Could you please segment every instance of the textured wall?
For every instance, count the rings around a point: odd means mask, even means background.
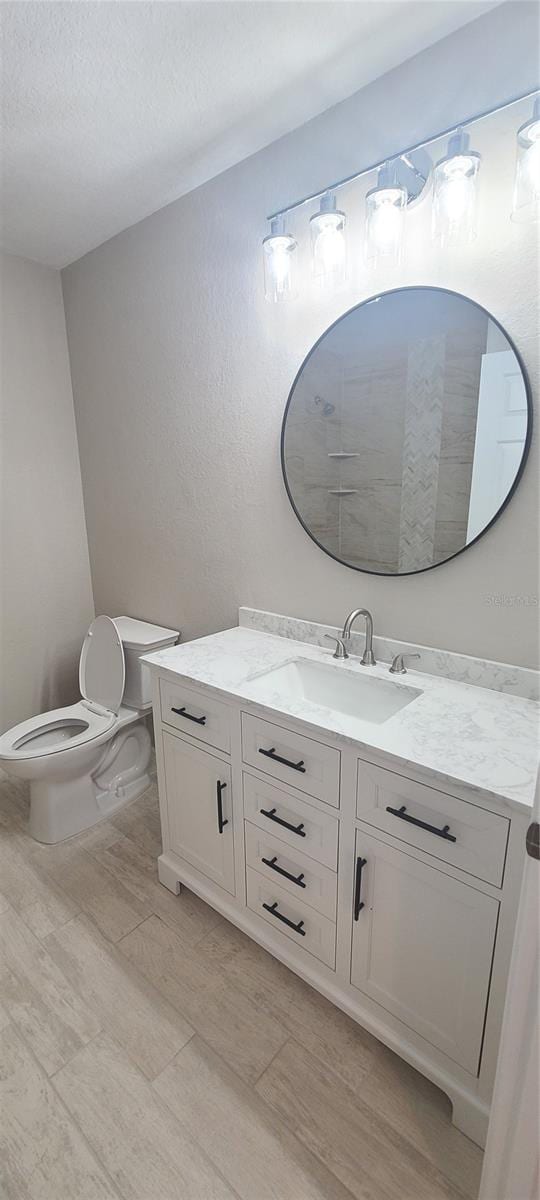
[[[77,666],[81,643],[93,611],[88,552],[59,271],[3,254],[0,266],[1,312],[1,461],[0,484],[0,731],[35,714],[78,699]]]
[[[355,273],[347,292],[330,300],[306,295],[287,310],[267,305],[262,296],[260,241],[265,231],[265,214],[291,199],[512,94],[536,86],[537,9],[532,5],[503,5],[278,142],[97,249],[64,272],[64,291],[93,578],[98,611],[121,611],[183,629],[188,638],[235,623],[238,603],[336,623],[357,603],[372,608],[379,633],[528,665],[534,661],[538,611],[518,598],[537,594],[537,458],[535,446],[521,487],[497,526],[475,547],[447,565],[421,575],[393,580],[360,574],[329,559],[308,539],[289,505],[280,473],[279,438],[282,413],[293,377],[314,340],[343,311],[371,293],[408,283],[430,283],[470,294],[504,323],[526,359],[536,393],[536,268],[533,233],[509,221],[516,123],[525,119],[520,111],[484,123],[478,139],[485,158],[481,171],[480,232],[475,244],[461,254],[432,249],[428,238],[429,211],[421,205],[410,214],[408,249],[398,272],[363,267],[360,254],[361,189],[350,188],[342,197],[350,216]],[[305,242],[306,211],[294,226]],[[481,68],[489,44],[489,71]]]

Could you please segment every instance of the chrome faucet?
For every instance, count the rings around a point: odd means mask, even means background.
[[[361,608],[352,611],[348,616],[345,621],[342,633],[342,640],[346,645],[350,640],[352,627],[355,620],[360,616],[365,617],[365,648],[361,660],[361,665],[375,665],[376,661],[373,652],[373,619],[371,613],[365,609]]]
[[[393,658],[391,666],[389,668],[390,673],[397,674],[403,674],[407,673],[407,668],[405,665],[405,659],[420,659],[421,655],[418,653],[412,653],[400,652]]]
[[[346,660],[349,656],[346,647],[342,638],[333,635],[325,634],[324,637],[337,643],[332,657],[338,660]]]

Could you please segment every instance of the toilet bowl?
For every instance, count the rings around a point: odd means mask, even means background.
[[[84,830],[109,816],[142,793],[151,783],[147,771],[151,755],[151,741],[145,717],[151,707],[150,680],[141,656],[152,650],[174,644],[178,639],[179,633],[127,617],[112,618],[102,615],[93,621],[85,637],[79,663],[80,702],[30,718],[0,736],[0,765],[9,775],[30,781],[30,833],[39,842],[56,843]]]

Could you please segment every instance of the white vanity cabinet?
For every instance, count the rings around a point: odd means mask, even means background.
[[[230,764],[164,730],[163,737],[164,788],[167,813],[169,847],[173,853],[199,871],[202,875],[233,895],[235,890],[234,839],[232,816],[232,781]]]
[[[490,797],[457,785],[451,791],[440,777],[392,765],[387,755],[366,755],[334,734],[320,734],[300,721],[174,678],[174,673],[153,669],[154,709],[163,848],[159,863],[159,880],[176,893],[184,883],[443,1089],[453,1102],[454,1123],[481,1145],[485,1140],[524,852],[525,816]]]

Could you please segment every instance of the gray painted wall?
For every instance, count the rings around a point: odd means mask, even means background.
[[[33,715],[78,699],[77,665],[82,639],[94,612],[60,277],[59,272],[12,255],[2,255],[0,263],[1,312],[1,391],[0,616],[0,731]]]
[[[370,607],[379,633],[526,665],[534,664],[538,611],[520,598],[537,595],[537,455],[535,446],[522,484],[504,516],[482,542],[451,563],[416,577],[387,579],[357,573],[330,560],[308,539],[289,506],[280,474],[279,439],[282,412],[295,372],[314,340],[343,311],[369,294],[408,283],[429,283],[462,291],[486,306],[506,326],[526,361],[537,392],[534,234],[509,222],[515,142],[516,111],[483,124],[478,138],[485,158],[481,174],[480,235],[463,253],[435,251],[429,243],[429,204],[411,212],[408,249],[400,270],[376,271],[361,264],[362,188],[350,188],[342,200],[350,215],[357,272],[345,293],[328,301],[307,294],[290,308],[271,307],[263,300],[260,244],[268,211],[504,98],[536,86],[537,10],[533,4],[504,4],[284,138],[92,252],[62,273],[96,610],[123,612],[182,629],[188,639],[235,623],[239,603],[337,624],[354,604]],[[304,239],[308,213],[303,212],[294,228]]]

